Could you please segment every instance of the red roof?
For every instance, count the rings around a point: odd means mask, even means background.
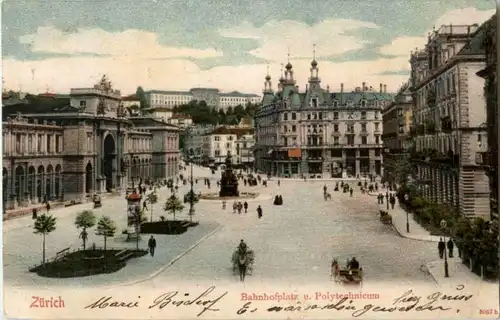
[[[129,195],[127,199],[128,200],[133,201],[137,201],[141,199],[141,196],[134,191],[134,192]]]

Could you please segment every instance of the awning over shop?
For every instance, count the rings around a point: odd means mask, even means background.
[[[288,157],[291,158],[300,158],[301,156],[301,149],[299,148],[295,148],[293,149],[289,149],[288,152]]]

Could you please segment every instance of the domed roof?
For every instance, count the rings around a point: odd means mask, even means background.
[[[315,67],[319,64],[318,63],[314,58],[311,63],[312,68],[313,67]]]
[[[280,83],[283,83],[285,80],[283,76],[281,76],[279,80]]]
[[[292,64],[289,62],[288,62],[286,66],[285,66],[287,70],[289,70],[293,68]]]
[[[266,75],[265,79],[268,81],[271,80],[271,76],[270,75]]]

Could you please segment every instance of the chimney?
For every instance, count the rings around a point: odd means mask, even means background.
[[[362,85],[362,91],[364,92],[366,88],[366,82],[363,82]]]
[[[298,92],[299,90],[299,86],[297,84],[295,87]]]
[[[344,85],[345,84],[341,83],[341,93],[343,93],[344,89]]]
[[[385,83],[383,87],[384,87],[384,88],[383,92],[386,93],[387,91],[387,86]]]
[[[373,91],[373,87],[371,85],[369,88],[370,93],[371,92]]]
[[[327,92],[330,92],[330,86],[328,84],[326,90],[327,88]]]
[[[380,93],[384,92],[383,91],[383,85],[384,84],[380,83]]]
[[[306,84],[306,92],[308,92],[308,84]]]

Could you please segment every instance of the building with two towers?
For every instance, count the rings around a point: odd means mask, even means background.
[[[371,174],[382,175],[382,109],[393,100],[393,95],[388,93],[386,85],[380,84],[380,90],[376,91],[365,83],[351,91],[344,90],[343,83],[339,92],[331,92],[329,86],[323,90],[319,73],[318,62],[314,58],[311,63],[309,80],[304,92],[300,92],[294,77],[294,71],[291,62],[287,63],[284,74],[280,77],[277,92],[273,91],[270,74],[266,75],[262,105],[257,111],[255,117],[255,145],[254,149],[256,169],[273,175],[290,177],[307,176],[337,177],[360,176]]]

